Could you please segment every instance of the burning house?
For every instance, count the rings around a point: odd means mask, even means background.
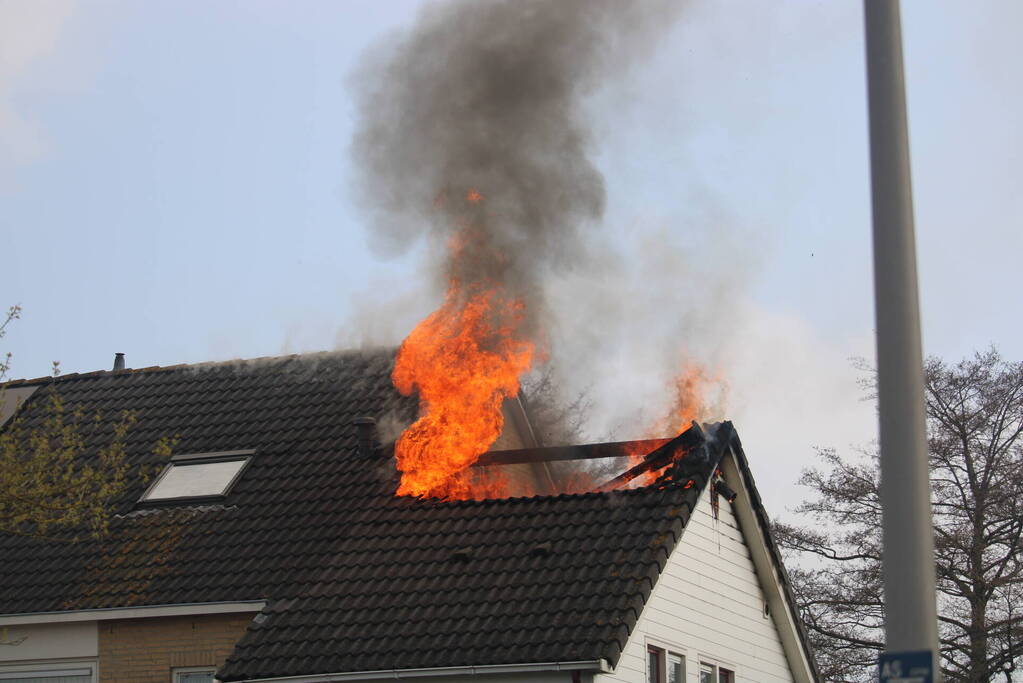
[[[357,126],[352,146],[357,187],[375,247],[386,255],[423,243],[440,304],[408,334],[398,351],[332,353],[228,363],[101,372],[11,383],[8,391],[24,400],[15,418],[30,426],[43,420],[45,392],[56,391],[69,406],[110,419],[128,410],[137,416],[125,444],[133,474],[147,467],[157,475],[150,484],[135,475],[101,539],[76,543],[14,535],[0,535],[0,681],[56,682],[357,681],[391,678],[508,683],[523,681],[658,683],[811,682],[817,678],[786,578],[738,436],[729,422],[701,424],[700,387],[710,375],[692,358],[676,371],[677,407],[642,441],[543,447],[520,400],[522,378],[551,358],[573,353],[550,342],[558,323],[548,295],[551,274],[586,266],[605,204],[604,179],[593,161],[584,100],[650,48],[682,4],[671,0],[628,3],[615,0],[459,0],[426,6],[413,29],[371,50],[353,81]],[[155,440],[173,438],[173,454],[153,454]],[[85,458],[103,444],[87,441]]]
[[[421,415],[414,401],[393,389],[394,353],[381,351],[319,354],[227,363],[107,371],[12,383],[23,402],[15,417],[28,426],[43,419],[45,393],[56,390],[68,404],[111,419],[127,408],[139,416],[125,440],[129,462],[157,474],[148,484],[138,477],[113,511],[108,536],[76,543],[0,534],[0,680],[81,682],[114,681],[355,681],[419,677],[435,681],[760,681],[817,680],[783,569],[738,436],[730,423],[695,425],[669,440],[543,448],[522,437],[527,417],[506,406],[505,450],[488,450],[460,472],[447,495],[410,493],[398,458],[402,429]],[[153,455],[152,445],[159,437],[176,437],[173,455]],[[574,482],[564,478],[565,462],[589,476]],[[97,432],[84,451],[94,454],[103,436]]]

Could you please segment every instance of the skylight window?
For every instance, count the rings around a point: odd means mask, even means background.
[[[153,483],[142,497],[139,502],[185,502],[197,499],[213,499],[225,496],[239,476],[253,454],[253,450],[195,454],[173,456],[170,463]]]

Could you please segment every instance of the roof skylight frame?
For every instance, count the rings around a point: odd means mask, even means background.
[[[201,503],[214,503],[224,500],[247,468],[256,451],[255,449],[238,450],[174,455],[164,469],[151,483],[136,503],[136,507],[154,507]],[[151,497],[163,481],[177,468],[181,468],[239,461],[242,463],[226,483],[218,492],[177,496]]]

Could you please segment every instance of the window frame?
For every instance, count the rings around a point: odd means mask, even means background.
[[[171,683],[180,683],[179,674],[200,673],[209,673],[213,675],[213,683],[219,683],[216,677],[216,667],[207,665],[208,666],[180,667],[174,667],[171,671]]]
[[[646,660],[646,673],[645,680],[649,683],[665,683],[665,666],[666,654],[664,649],[655,645],[648,643],[646,649],[647,653]],[[651,671],[651,661],[656,662],[657,672]]]
[[[174,455],[161,472],[150,484],[136,503],[136,507],[149,507],[190,504],[224,500],[248,467],[256,452],[254,448],[241,450]],[[242,465],[229,481],[220,493],[199,495],[152,498],[150,496],[169,473],[176,467],[199,466],[205,464],[242,461]]]
[[[18,678],[38,678],[45,683],[44,677],[50,677],[76,675],[78,676],[89,675],[91,683],[96,683],[98,679],[98,666],[96,660],[70,660],[66,661],[50,660],[21,663],[15,662],[0,662],[0,683]]]
[[[646,653],[644,665],[644,681],[647,683],[651,682],[650,661],[650,654],[657,654],[657,683],[668,683],[668,667],[671,656],[678,657],[682,666],[682,683],[686,680],[688,659],[685,648],[675,646],[659,640],[647,639],[646,644]]]
[[[666,683],[670,677],[669,674],[669,668],[672,664],[671,659],[673,657],[677,657],[681,665],[681,675],[679,683],[685,683],[687,674],[686,667],[686,656],[680,652],[671,650],[667,650],[665,658],[665,679]]]
[[[724,671],[731,675],[731,683],[735,682],[737,669],[733,664],[711,657],[701,656],[698,658],[699,664],[698,672],[701,677],[704,672],[704,667],[711,668],[711,683],[721,683],[721,672]]]

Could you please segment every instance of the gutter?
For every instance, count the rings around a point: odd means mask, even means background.
[[[59,623],[124,619],[237,613],[260,612],[266,604],[265,600],[173,604],[63,611],[4,614],[0,615],[0,626],[51,623]]]
[[[483,665],[382,670],[252,679],[240,679],[246,683],[329,683],[346,681],[415,678],[464,675],[468,676],[515,673],[529,673],[555,671],[610,673],[614,671],[605,658],[596,660],[582,661],[534,663],[495,665]]]

